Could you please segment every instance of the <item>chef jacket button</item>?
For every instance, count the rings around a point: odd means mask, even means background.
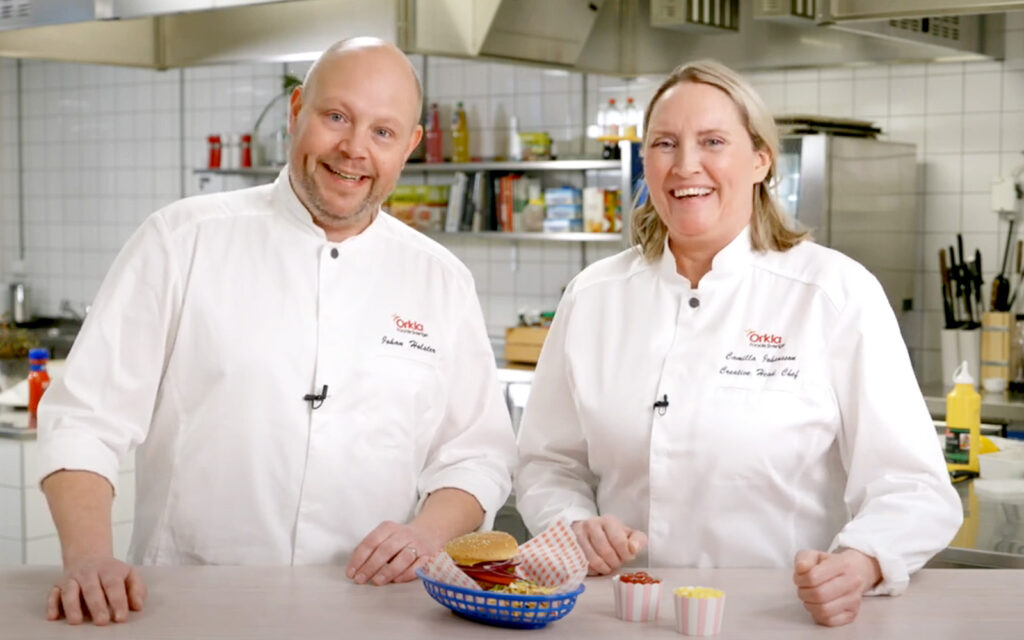
[[[700,303],[699,299],[695,297],[691,297],[689,300],[689,306],[692,308],[697,308],[700,304]]]
[[[331,257],[336,259],[338,257],[339,253],[337,248],[332,248],[330,253]]]

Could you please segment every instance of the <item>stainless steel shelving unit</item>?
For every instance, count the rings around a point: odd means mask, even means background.
[[[459,232],[427,232],[427,235],[441,241],[447,237],[477,237],[485,239],[516,241],[536,241],[617,243],[621,241],[622,236],[618,233],[562,232],[538,232],[463,231]]]
[[[628,236],[628,211],[632,198],[632,171],[630,141],[621,141],[620,146],[622,159],[577,158],[569,159],[526,161],[491,161],[460,163],[426,163],[420,162],[408,163],[403,170],[404,174],[448,173],[486,171],[548,172],[557,171],[619,171],[620,192],[623,196],[623,233],[562,232],[558,233],[482,231],[442,232],[429,232],[430,236],[440,241],[445,238],[464,237],[510,241],[528,241],[594,243],[622,243],[624,237]],[[281,167],[255,167],[249,168],[214,169],[195,169],[194,174],[201,175],[243,176],[256,180],[271,180],[280,173]],[[584,250],[583,261],[585,265],[586,259]]]

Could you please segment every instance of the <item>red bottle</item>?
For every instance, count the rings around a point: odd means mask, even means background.
[[[44,348],[29,349],[30,372],[28,376],[29,394],[28,410],[29,414],[29,427],[34,429],[37,425],[37,413],[38,405],[43,394],[49,386],[50,380],[46,367],[49,356],[48,350]]]
[[[210,135],[208,138],[209,151],[208,158],[208,168],[213,169],[220,168],[221,164],[221,153],[222,145],[220,135]]]
[[[426,139],[426,162],[433,163],[438,163],[443,162],[443,137],[440,121],[440,115],[437,103],[432,103],[428,113]]]
[[[252,168],[252,157],[251,150],[252,136],[249,134],[242,134],[240,141],[240,167],[247,168]]]

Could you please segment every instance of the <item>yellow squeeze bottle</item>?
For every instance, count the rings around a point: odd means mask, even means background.
[[[981,442],[980,429],[980,411],[981,397],[974,387],[974,381],[968,370],[968,365],[965,360],[956,370],[953,377],[954,387],[946,396],[946,434],[945,456],[947,463],[947,467],[950,472],[966,472],[973,475],[979,474],[978,450]]]

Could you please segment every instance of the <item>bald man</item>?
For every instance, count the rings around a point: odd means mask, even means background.
[[[361,37],[339,43],[323,54],[290,99],[290,161],[272,185],[181,200],[152,214],[123,248],[101,288],[59,380],[48,391],[39,410],[40,475],[61,540],[65,573],[49,593],[47,617],[101,625],[121,621],[143,606],[147,590],[133,564],[340,564],[353,582],[377,585],[414,579],[414,569],[452,537],[488,525],[509,493],[514,444],[509,418],[498,389],[494,361],[470,272],[445,249],[379,210],[420,138],[421,87],[409,60],[391,44]],[[110,521],[120,459],[136,451],[135,520],[128,564],[113,558]]]

